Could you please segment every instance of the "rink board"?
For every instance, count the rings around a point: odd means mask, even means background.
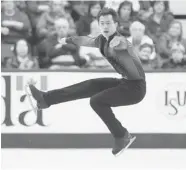
[[[37,115],[32,112],[28,100],[25,96],[24,87],[27,81],[31,78],[37,81],[36,86],[43,90],[51,90],[56,88],[60,88],[89,79],[104,77],[115,77],[120,78],[118,74],[114,73],[104,73],[62,72],[19,72],[9,73],[2,73],[1,85],[2,87],[1,93],[2,99],[2,106],[1,110],[2,116],[2,148],[88,148],[110,148],[112,143],[112,138],[107,129],[100,119],[91,108],[89,104],[89,99],[84,99],[52,106],[48,109]],[[186,77],[186,73],[177,72],[175,73],[146,73],[147,89],[147,93],[143,101],[138,104],[125,107],[118,107],[113,109],[116,116],[129,131],[137,136],[137,139],[131,147],[132,148],[186,148]]]

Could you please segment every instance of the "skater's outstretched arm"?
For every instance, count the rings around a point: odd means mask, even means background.
[[[70,44],[74,44],[78,46],[82,46],[95,47],[99,47],[98,38],[99,37],[94,37],[87,35],[89,36],[74,36],[66,38],[63,39],[64,43]]]

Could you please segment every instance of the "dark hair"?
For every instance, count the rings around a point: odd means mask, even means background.
[[[104,2],[100,1],[91,1],[89,2],[88,11],[88,15],[92,15],[90,14],[91,12],[91,8],[96,5],[99,4],[101,8],[102,9],[104,5]]]
[[[151,54],[153,51],[153,45],[147,43],[143,43],[145,44],[140,45],[139,49],[140,51],[144,48],[149,47],[151,50]]]
[[[104,7],[99,13],[97,17],[98,22],[101,16],[112,15],[112,17],[114,21],[114,22],[118,22],[118,16],[115,10],[111,8]]]
[[[131,12],[130,16],[133,16],[134,15],[133,4],[132,2],[125,0],[127,1],[123,1],[119,6],[118,11],[117,11],[119,16],[121,16],[120,13],[122,7],[125,6],[130,6],[131,8]]]
[[[19,39],[14,45],[13,47],[13,51],[12,49],[14,55],[17,56],[17,50],[16,52],[18,42],[21,41],[25,41],[28,47],[28,54],[31,55],[32,49],[31,50],[31,45],[29,44],[27,40],[23,39]]]
[[[163,2],[165,7],[165,12],[169,11],[169,2],[168,1],[156,0],[154,1],[152,1],[152,6],[154,9],[154,5],[158,2],[158,3]]]

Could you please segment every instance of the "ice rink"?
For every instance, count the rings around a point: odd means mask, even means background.
[[[63,170],[70,169],[84,169],[88,170],[97,169],[110,169],[115,170],[119,169],[128,170],[132,169],[137,170],[141,169],[148,170],[154,169],[161,170],[186,170],[186,150],[162,150],[151,150],[133,149],[129,149],[125,151],[118,157],[114,157],[111,153],[111,149],[91,149],[93,150],[81,149],[64,149],[66,150],[58,149],[54,150],[26,149],[2,149],[2,170],[16,169],[20,170],[32,169],[32,170],[37,169],[54,170],[59,169]]]

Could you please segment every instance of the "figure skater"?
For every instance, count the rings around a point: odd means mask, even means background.
[[[115,116],[111,108],[111,107],[124,106],[135,104],[139,103],[144,97],[146,93],[146,87],[145,74],[141,64],[140,60],[134,51],[132,46],[126,38],[117,32],[118,20],[117,13],[113,9],[109,8],[103,8],[100,12],[97,17],[101,33],[98,37],[94,38],[89,36],[76,36],[62,39],[60,48],[62,48],[64,44],[68,43],[78,45],[76,46],[81,46],[98,47],[103,55],[110,63],[113,67],[122,77],[118,79],[119,78],[100,78],[87,80],[64,88],[58,89],[53,90],[45,92],[39,90],[32,84],[28,84],[33,97],[37,102],[38,109],[45,109],[53,105],[65,102],[70,101],[86,98],[90,98],[90,105],[92,108],[102,120],[108,128],[114,138],[114,145],[112,151],[113,154],[116,155],[120,153],[131,145],[135,139],[128,131],[119,121]]]

